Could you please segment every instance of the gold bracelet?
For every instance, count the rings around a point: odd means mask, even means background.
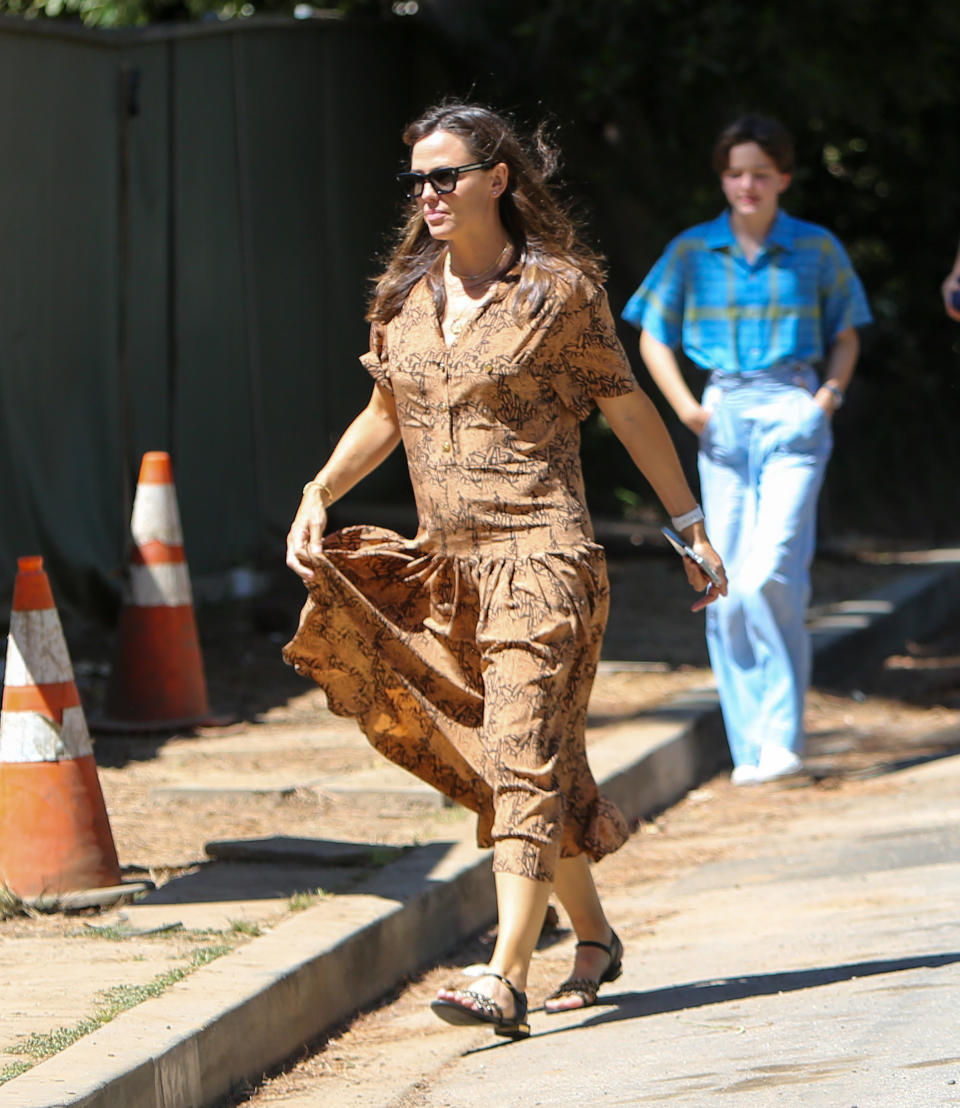
[[[311,488],[318,488],[321,496],[321,502],[324,507],[328,507],[333,503],[335,498],[327,485],[321,481],[314,479],[309,481],[303,486],[302,495],[306,495],[307,491]],[[323,500],[326,495],[326,501]]]

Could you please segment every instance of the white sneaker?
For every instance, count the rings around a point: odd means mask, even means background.
[[[762,748],[758,765],[755,770],[754,782],[759,783],[775,780],[801,772],[803,768],[802,760],[792,751],[783,747],[768,745]]]
[[[734,768],[730,777],[731,784],[735,786],[742,786],[758,783],[758,767],[746,764],[742,764]]]

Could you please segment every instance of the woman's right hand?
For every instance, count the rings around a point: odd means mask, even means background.
[[[287,536],[286,564],[307,583],[312,579],[322,557],[322,539],[327,523],[327,511],[333,502],[346,493],[385,459],[400,441],[399,421],[393,396],[382,384],[375,384],[368,404],[351,423],[316,477],[305,485],[302,500]]]
[[[308,486],[304,493],[298,510],[288,533],[286,551],[286,564],[306,582],[314,576],[315,569],[322,552],[322,539],[327,523],[327,515],[320,486]]]

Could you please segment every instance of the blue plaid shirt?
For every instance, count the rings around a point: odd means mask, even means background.
[[[674,239],[627,303],[622,318],[674,349],[681,344],[689,358],[705,369],[731,373],[751,373],[785,362],[820,362],[840,331],[870,323],[872,318],[862,285],[841,243],[825,228],[778,212],[763,248],[753,263],[748,262],[733,233],[728,212],[707,223],[694,226]]]

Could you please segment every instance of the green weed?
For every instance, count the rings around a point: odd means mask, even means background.
[[[18,1061],[9,1064],[0,1069],[0,1085],[21,1075],[32,1067],[31,1063],[23,1061]]]
[[[262,933],[260,925],[255,921],[240,919],[233,919],[229,921],[230,927],[230,931],[235,934],[246,935],[252,937],[259,937]]]
[[[92,1017],[82,1020],[70,1027],[60,1027],[49,1033],[34,1033],[22,1040],[9,1052],[25,1054],[39,1062],[67,1048],[84,1036],[104,1025],[123,1012],[149,999],[159,996],[172,986],[190,974],[192,970],[206,964],[228,952],[233,948],[224,944],[194,949],[189,956],[189,964],[166,971],[147,983],[134,985],[125,984],[111,987],[98,994],[99,1004]],[[0,1070],[0,1084],[19,1076],[32,1067],[30,1062],[15,1062]]]
[[[84,1020],[72,1027],[60,1027],[49,1033],[33,1033],[17,1045],[17,1051],[33,1058],[38,1061],[64,1050],[83,1036],[95,1030],[101,1025],[101,1021],[96,1018]]]
[[[0,920],[22,916],[38,917],[41,913],[35,906],[25,902],[6,886],[0,883]]]
[[[190,956],[191,965],[196,968],[207,964],[227,953],[233,948],[229,945],[223,944],[209,947],[195,949]]]
[[[289,904],[289,910],[292,912],[302,911],[312,906],[319,901],[330,899],[333,894],[321,888],[318,888],[310,892],[304,891],[295,893],[290,899]]]
[[[172,932],[183,932],[183,924],[179,921],[145,929],[132,928],[126,921],[108,925],[98,925],[85,922],[83,931],[76,931],[68,933],[68,937],[89,937],[94,936],[110,941],[125,941],[132,938],[149,938],[166,935]]]

